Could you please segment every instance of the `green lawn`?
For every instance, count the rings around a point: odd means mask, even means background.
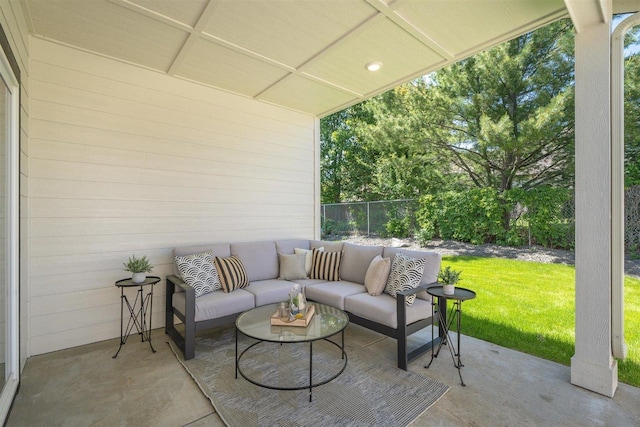
[[[497,258],[458,256],[443,257],[442,265],[463,271],[458,286],[470,288],[478,294],[476,298],[463,304],[462,333],[503,346],[568,365],[574,353],[575,311],[575,267],[558,264],[547,264]],[[635,386],[640,386],[640,280],[626,276],[625,283],[625,336],[628,349],[628,359],[619,362],[619,381]]]

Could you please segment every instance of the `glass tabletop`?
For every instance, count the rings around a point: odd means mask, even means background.
[[[236,327],[242,334],[262,341],[279,342],[304,342],[313,341],[329,337],[338,333],[345,329],[349,322],[347,314],[342,310],[326,305],[318,303],[309,303],[315,307],[315,312],[308,326],[279,326],[271,325],[270,318],[277,310],[278,304],[272,304],[258,307],[243,313],[236,319]]]

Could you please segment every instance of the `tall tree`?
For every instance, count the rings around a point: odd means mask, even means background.
[[[545,184],[571,185],[573,174],[573,30],[570,22],[565,19],[476,55],[432,74],[395,89],[393,95],[376,99],[369,107],[374,113],[377,125],[369,130],[370,137],[400,153],[421,153],[430,161],[423,164],[423,169],[441,168],[442,172],[482,188],[493,188],[501,192],[515,187],[530,188]]]
[[[376,156],[370,147],[360,141],[357,132],[357,128],[371,122],[373,116],[365,109],[366,101],[333,114],[324,118],[320,121],[321,127],[321,197],[322,203],[335,203],[356,200],[371,200],[376,198],[370,186],[371,167]]]

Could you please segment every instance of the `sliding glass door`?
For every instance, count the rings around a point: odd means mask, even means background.
[[[4,423],[19,384],[19,295],[18,291],[19,255],[18,239],[19,231],[19,122],[19,81],[14,72],[5,52],[6,44],[2,43],[4,48],[0,53],[0,367],[2,374],[0,378],[0,423]]]

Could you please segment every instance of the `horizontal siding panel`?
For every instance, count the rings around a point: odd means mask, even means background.
[[[271,179],[255,177],[213,175],[209,173],[197,174],[186,171],[171,171],[163,169],[145,169],[117,166],[76,163],[48,160],[30,159],[30,172],[32,178],[95,182],[134,183],[145,185],[163,185],[169,187],[191,188],[234,189],[250,188],[259,191],[272,191],[276,189],[288,193],[304,192],[314,183],[306,181],[302,175],[295,181],[284,181],[281,175]],[[173,197],[172,193],[167,193],[169,198]]]
[[[179,141],[165,138],[153,137],[83,126],[41,120],[31,137],[36,139],[74,144],[148,153],[155,153],[190,158],[197,158],[203,156],[209,158],[230,151],[267,155],[271,157],[280,157],[307,161],[312,147],[307,144],[296,144],[292,146],[274,143],[266,144],[262,141],[259,145],[245,138],[215,133],[210,133],[206,141],[196,141],[192,142],[183,138]]]
[[[56,255],[32,257],[31,268],[32,277],[69,276],[79,273],[96,272],[119,272],[124,277],[131,275],[123,270],[123,265],[134,252],[138,257],[143,252],[122,251],[124,252],[94,253],[85,253],[72,256],[64,255]],[[173,260],[171,250],[165,248],[155,250],[145,250],[144,254],[148,256],[154,267],[153,271],[150,275],[160,275],[164,273],[171,273]]]
[[[207,157],[190,158],[151,153],[118,150],[107,148],[73,144],[68,144],[31,138],[32,158],[54,160],[81,163],[99,164],[148,169],[162,168],[173,170],[212,175],[236,175],[243,176],[249,173],[255,177],[275,177],[280,174],[284,175],[279,179],[284,179],[295,174],[312,176],[310,169],[314,163],[296,159],[287,161],[281,157],[275,157],[256,154],[249,157],[241,152],[231,151]]]
[[[160,217],[150,218],[146,217],[130,218],[87,217],[83,218],[35,218],[31,220],[31,234],[32,238],[86,236],[99,238],[103,236],[116,235],[124,236],[128,235],[165,234],[168,246],[172,246],[175,238],[182,240],[195,233],[213,233],[223,230],[233,230],[237,228],[239,223],[238,218],[231,216],[218,217],[210,216],[199,216],[186,220],[182,217]],[[243,229],[252,230],[277,226],[281,228],[291,227],[300,228],[308,225],[307,219],[309,215],[303,214],[296,216],[292,213],[278,217],[270,217],[257,212],[252,212],[251,225],[241,224]]]
[[[73,125],[157,138],[206,144],[211,139],[223,140],[226,138],[238,140],[240,138],[249,142],[280,145],[293,149],[299,147],[304,147],[309,139],[287,137],[270,131],[243,126],[239,129],[234,129],[233,125],[227,122],[220,122],[218,126],[213,121],[204,121],[197,126],[189,126],[185,121],[178,121],[167,111],[164,115],[152,114],[145,116],[140,114],[141,105],[123,106],[117,110],[115,106],[110,109],[104,106],[84,105],[70,102],[64,103],[60,96],[53,96],[43,99],[32,98],[31,117],[35,119]]]
[[[31,324],[32,328],[32,337],[35,339],[40,336],[64,333],[68,331],[70,327],[64,325],[84,325],[81,329],[107,323],[113,326],[115,323],[116,329],[111,334],[119,336],[120,330],[119,317],[120,319],[120,292],[114,287],[113,293],[110,299],[114,302],[112,304],[96,307],[85,308],[78,310],[61,312],[42,316],[35,316]],[[154,305],[152,315],[152,329],[164,326],[163,321],[164,314],[162,310],[163,305],[159,301],[154,292]],[[135,327],[130,339],[135,340]],[[125,315],[128,317],[126,305],[125,307]],[[113,321],[115,314],[118,321]],[[125,323],[129,319],[125,316]],[[145,295],[148,289],[145,288]],[[118,349],[115,347],[114,352]],[[133,303],[133,299],[129,302]],[[73,327],[70,329],[77,329]]]
[[[100,271],[99,270],[88,272],[41,276],[32,277],[31,297],[32,299],[49,295],[86,292],[115,287],[115,282],[121,279],[126,278],[131,276],[131,274],[120,269]],[[163,278],[168,274],[172,274],[172,265],[157,265],[152,274],[153,275]],[[164,284],[159,283],[156,289],[158,293],[164,295]],[[100,303],[103,304],[109,303],[108,300],[96,300],[92,305]],[[82,308],[82,304],[77,304],[73,309],[78,309]],[[34,317],[40,314],[34,311]],[[128,259],[124,256],[123,261]]]
[[[182,217],[186,220],[191,217],[236,217],[239,224],[252,222],[255,216],[269,216],[275,218],[299,214],[309,215],[311,204],[307,201],[303,204],[294,206],[278,204],[276,200],[269,204],[257,204],[248,198],[237,203],[211,201],[202,203],[190,202],[177,203],[170,199],[166,201],[146,201],[142,200],[133,202],[129,200],[89,200],[77,199],[33,198],[31,202],[32,218],[51,218],[104,217],[131,218],[140,217]]]
[[[75,199],[96,200],[147,201],[166,201],[169,196],[174,203],[207,203],[214,199],[216,203],[231,203],[241,198],[249,200],[251,204],[260,205],[265,204],[296,205],[305,194],[304,190],[293,193],[276,191],[269,193],[248,188],[231,192],[229,189],[221,188],[216,189],[166,186],[143,184],[113,183],[34,179],[31,183],[31,197],[37,198]],[[307,194],[310,189],[307,185],[305,189]],[[306,197],[309,202],[314,202]]]
[[[310,132],[308,126],[256,115],[247,112],[230,109],[223,104],[213,104],[209,102],[196,101],[180,96],[163,93],[156,90],[118,81],[100,76],[89,74],[47,63],[41,63],[36,69],[37,74],[32,76],[32,84],[54,85],[59,87],[51,90],[66,91],[67,95],[82,97],[82,93],[89,94],[96,94],[98,100],[115,98],[118,104],[129,103],[138,106],[142,106],[147,112],[153,109],[160,109],[168,112],[184,122],[198,118],[202,118],[211,123],[220,124],[225,122],[236,125],[241,125],[256,129],[307,140]]]

